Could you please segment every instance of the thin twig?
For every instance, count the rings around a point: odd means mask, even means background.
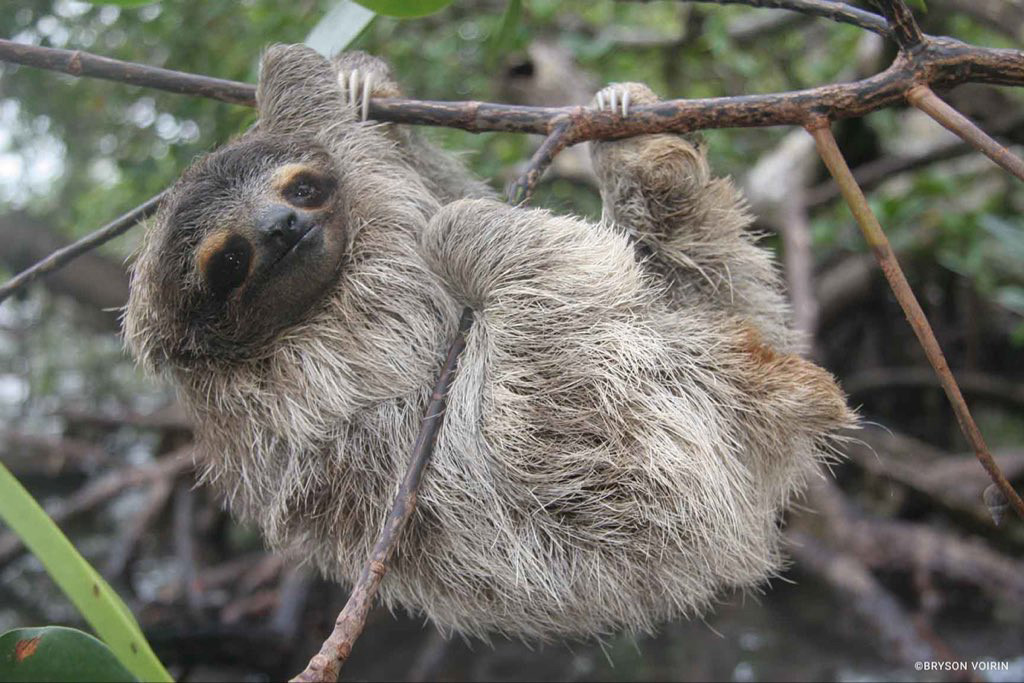
[[[515,207],[529,200],[533,190],[540,178],[556,156],[566,147],[573,128],[573,121],[570,117],[554,125],[552,131],[545,139],[532,156],[524,171],[515,182],[509,188],[507,194],[509,203]]]
[[[986,155],[996,163],[1019,179],[1024,180],[1024,161],[992,138],[966,117],[941,99],[926,85],[920,84],[910,89],[907,94],[907,100],[914,106],[927,114],[937,122]]]
[[[890,37],[890,29],[885,19],[879,15],[857,8],[845,3],[827,0],[681,0],[685,2],[711,3],[723,5],[737,4],[760,8],[782,9],[796,12],[806,15],[823,17],[837,22],[851,24],[886,37]]]
[[[1019,515],[1024,519],[1024,502],[1005,477],[991,455],[959,389],[933,331],[902,270],[886,236],[841,153],[828,123],[824,121],[807,127],[817,144],[819,153],[840,189],[919,341],[937,375],[957,418],[959,425],[976,456],[991,478],[1011,503]]]
[[[82,254],[94,249],[126,231],[155,212],[164,195],[163,191],[102,228],[71,244],[56,251],[37,263],[13,277],[0,287],[0,303],[4,300],[39,277],[61,267]]]
[[[77,77],[86,76],[182,94],[206,97],[234,104],[253,106],[255,102],[255,88],[250,85],[223,79],[177,71],[109,58],[82,51],[50,48],[0,39],[0,60],[64,73]]]
[[[924,41],[924,37],[912,13],[903,0],[875,0],[875,4],[879,6],[891,30],[892,37],[901,49],[905,51],[913,50]]]
[[[314,655],[305,670],[291,680],[307,682],[335,682],[365,624],[366,618],[397,543],[414,509],[419,485],[444,418],[446,397],[454,376],[459,357],[465,348],[466,336],[473,320],[473,311],[467,307],[462,313],[457,334],[449,349],[446,360],[435,385],[413,449],[408,469],[380,535],[342,611],[337,618],[333,632],[324,642],[318,654]]]

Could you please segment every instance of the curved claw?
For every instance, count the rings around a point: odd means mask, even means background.
[[[372,72],[364,73],[357,68],[349,72],[342,71],[338,75],[337,79],[342,99],[345,104],[354,108],[361,121],[367,121],[369,116],[369,102],[372,97],[373,91],[376,84],[376,78]]]
[[[628,116],[631,102],[631,96],[629,90],[615,85],[608,86],[597,92],[595,96],[596,106],[597,110],[607,110],[614,114],[620,114],[624,117]]]
[[[369,107],[374,80],[373,73],[367,73],[366,77],[363,83],[362,99],[361,104],[361,120],[365,122],[368,120]]]
[[[352,71],[349,76],[348,91],[348,104],[355,106],[358,95],[359,76],[360,76],[358,67]]]

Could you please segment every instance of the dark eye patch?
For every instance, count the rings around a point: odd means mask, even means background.
[[[302,208],[317,208],[325,202],[330,193],[330,182],[326,179],[308,172],[300,172],[290,179],[282,192],[285,199],[293,205]]]
[[[249,241],[240,235],[234,234],[203,258],[203,273],[208,287],[217,298],[224,298],[243,283],[248,275],[252,258],[252,247]]]

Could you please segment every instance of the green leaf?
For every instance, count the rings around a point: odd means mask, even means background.
[[[454,0],[355,0],[361,5],[381,15],[402,18],[415,18],[433,14],[448,6]]]
[[[129,609],[97,572],[79,553],[39,505],[2,463],[0,463],[0,519],[7,523],[43,565],[47,572],[125,667],[141,680],[152,681],[172,681],[171,677],[156,657]]]
[[[499,56],[508,49],[520,24],[522,11],[522,0],[508,0],[499,30],[490,41],[486,49],[486,63],[493,68]]]
[[[130,673],[104,643],[92,636],[76,629],[57,626],[48,626],[40,628],[23,628],[10,631],[0,636],[0,683],[17,681],[26,683],[43,682],[53,682],[64,683],[102,681],[113,683],[132,682],[139,680]]]

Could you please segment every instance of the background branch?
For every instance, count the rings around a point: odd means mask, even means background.
[[[875,4],[879,6],[889,26],[893,38],[902,50],[909,51],[921,44],[924,39],[923,35],[912,13],[903,0],[876,0]]]
[[[155,213],[165,193],[161,192],[102,228],[63,248],[56,251],[0,286],[0,303],[17,291],[26,286],[37,278],[61,267],[81,255],[122,234],[141,221]]]
[[[725,5],[737,4],[760,8],[784,9],[807,15],[826,18],[837,22],[851,24],[886,37],[890,37],[890,29],[885,19],[880,16],[845,3],[827,0],[681,0],[685,2],[698,2]]]
[[[953,409],[962,432],[972,447],[978,460],[1021,518],[1024,519],[1024,502],[1003,474],[989,451],[964,399],[931,327],[901,268],[886,236],[841,153],[828,124],[824,122],[808,128],[817,145],[819,153],[839,187],[909,322],[928,359],[935,371]]]

